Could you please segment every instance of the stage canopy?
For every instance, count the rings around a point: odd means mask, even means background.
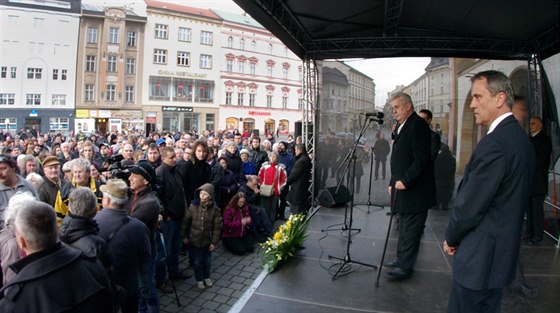
[[[417,0],[413,1],[389,0],[233,0],[244,10],[268,29],[302,59],[329,59],[395,57],[457,57],[495,59],[527,59],[534,53],[542,60],[560,52],[560,0]]]

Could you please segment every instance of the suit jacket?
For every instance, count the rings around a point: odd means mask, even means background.
[[[309,191],[310,181],[311,177],[312,165],[311,161],[306,153],[302,153],[296,157],[292,170],[287,179],[287,185],[290,186],[286,199],[293,205],[303,205],[309,202],[308,199],[311,194]],[[361,167],[361,164],[358,165]]]
[[[484,137],[477,145],[470,159],[457,192],[454,209],[451,214],[446,232],[446,240],[449,245],[458,247],[454,262],[453,276],[455,281],[464,287],[475,290],[501,288],[509,284],[515,276],[519,252],[524,211],[529,204],[530,185],[535,167],[535,156],[529,140],[513,116],[509,116],[496,126],[493,132]]]
[[[394,139],[391,158],[391,170],[392,176],[390,182],[393,192],[395,192],[395,182],[401,180],[404,184],[406,189],[397,192],[393,208],[393,212],[406,214],[423,212],[436,205],[435,185],[433,161],[431,159],[431,131],[427,123],[414,112],[411,116],[407,119],[400,132]]]
[[[552,148],[551,139],[544,132],[542,129],[539,133],[531,137],[531,142],[535,151],[536,157],[536,170],[534,178],[534,182],[532,185],[532,190],[531,195],[546,195],[548,187],[548,173],[550,162],[550,157],[552,152]]]

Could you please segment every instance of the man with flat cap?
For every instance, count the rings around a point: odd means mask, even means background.
[[[38,190],[39,200],[48,204],[54,207],[56,201],[56,197],[58,192],[64,184],[68,184],[70,182],[65,181],[60,178],[60,170],[61,166],[60,161],[56,156],[48,156],[43,162],[44,182],[39,186]]]

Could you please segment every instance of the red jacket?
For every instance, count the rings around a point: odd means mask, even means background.
[[[261,185],[265,184],[266,185],[270,185],[274,183],[274,195],[279,195],[281,190],[286,185],[287,179],[287,175],[285,169],[281,163],[278,167],[276,163],[272,163],[264,162],[259,172],[259,180]],[[277,169],[279,170],[278,176],[275,181],[274,179],[276,175]]]

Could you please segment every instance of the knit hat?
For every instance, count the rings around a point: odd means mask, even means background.
[[[152,184],[154,181],[156,176],[155,171],[153,167],[149,162],[145,160],[140,160],[136,165],[129,169],[130,174],[131,173],[138,174],[144,177],[148,182]]]
[[[240,154],[241,156],[241,154],[245,154],[250,155],[250,152],[246,149],[241,149]]]

